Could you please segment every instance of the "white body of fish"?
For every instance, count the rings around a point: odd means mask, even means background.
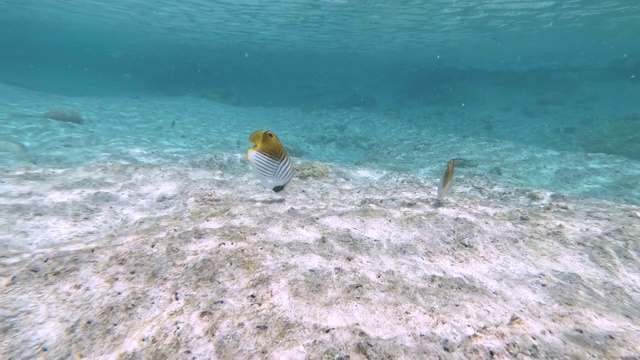
[[[283,190],[286,184],[290,181],[293,176],[293,168],[289,157],[285,155],[282,159],[278,160],[273,158],[258,151],[254,150],[249,152],[248,157],[249,162],[257,176],[265,187],[276,192]]]

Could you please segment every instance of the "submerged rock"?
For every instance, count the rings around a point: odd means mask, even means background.
[[[54,120],[79,124],[83,124],[84,120],[80,113],[76,111],[71,109],[60,108],[58,109],[53,109],[46,112],[41,116],[44,118]]]
[[[27,150],[25,145],[19,142],[8,140],[0,140],[0,153],[10,153],[21,154],[26,152]]]
[[[295,170],[295,174],[294,176],[301,179],[312,178],[320,179],[325,178],[329,175],[330,170],[328,166],[320,163],[314,163],[308,162],[306,163],[302,163],[296,166]]]
[[[455,166],[459,168],[467,168],[476,167],[479,165],[476,161],[468,159],[462,158],[455,158],[451,160],[455,160]]]

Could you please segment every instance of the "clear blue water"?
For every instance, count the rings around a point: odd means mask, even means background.
[[[116,0],[108,2],[3,0],[0,4],[0,83],[52,94],[87,98],[198,97],[246,108],[259,107],[299,108],[306,112],[360,109],[365,113],[392,114],[385,123],[362,122],[381,133],[400,127],[423,126],[443,134],[496,139],[552,150],[609,154],[637,162],[640,158],[640,3],[632,1],[517,1],[513,0],[475,1],[467,0],[361,1],[339,0],[313,1],[180,1]],[[358,163],[367,144],[329,156],[316,156],[315,160]],[[306,136],[305,141],[321,144],[332,141],[333,133],[323,137]],[[311,159],[322,152],[305,152],[298,155]]]

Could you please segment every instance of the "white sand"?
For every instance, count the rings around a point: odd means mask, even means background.
[[[611,358],[640,355],[640,207],[518,185],[517,177],[547,171],[553,175],[583,160],[596,188],[620,179],[607,170],[624,163],[633,172],[639,165],[611,156],[536,151],[500,142],[467,140],[480,166],[459,169],[444,207],[434,207],[435,188],[446,162],[434,161],[413,174],[363,167],[380,153],[366,152],[358,169],[337,164],[318,164],[331,170],[326,177],[317,170],[305,178],[295,177],[283,196],[264,191],[244,160],[245,136],[286,110],[242,109],[194,100],[181,111],[168,111],[181,100],[64,99],[62,106],[71,106],[87,117],[84,125],[6,117],[3,137],[26,144],[31,159],[2,159],[0,193],[0,358],[62,358],[113,359],[179,358],[332,359],[440,358]],[[449,159],[460,139],[433,134],[423,147],[388,156]],[[302,124],[289,139],[302,152],[311,126]],[[6,113],[25,110],[21,89],[0,110]],[[30,94],[35,113],[61,105]],[[497,162],[506,174],[500,178],[488,175]],[[622,198],[639,190],[627,188],[612,198]],[[589,194],[574,183],[574,194]],[[168,128],[172,118],[178,119],[180,127]],[[236,120],[225,128],[220,118]],[[298,170],[311,165],[296,160]],[[341,114],[364,119],[366,114]]]

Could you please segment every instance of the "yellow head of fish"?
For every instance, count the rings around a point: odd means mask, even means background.
[[[250,135],[249,141],[256,144],[248,149],[247,156],[249,162],[257,176],[260,178],[265,187],[269,188],[276,192],[283,190],[285,186],[291,179],[293,175],[293,169],[287,153],[284,147],[278,138],[272,131],[266,130],[259,130]]]
[[[249,141],[255,144],[248,151],[248,156],[253,151],[258,151],[276,159],[280,159],[286,155],[286,151],[278,138],[272,131],[266,130],[259,130],[250,135]]]

